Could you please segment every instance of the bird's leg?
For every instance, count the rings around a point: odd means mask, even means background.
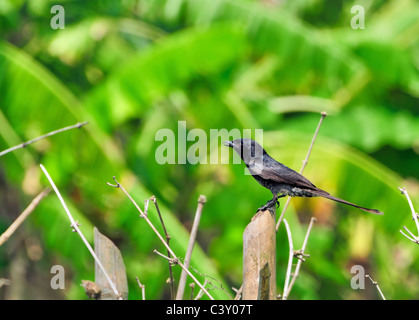
[[[258,209],[257,212],[260,211],[264,211],[270,208],[276,204],[278,208],[280,205],[278,199],[283,197],[285,196],[284,194],[278,195],[277,194],[263,206]]]
[[[280,204],[278,199],[287,196],[284,194],[279,195],[273,196],[275,197],[271,200],[274,200],[274,198],[277,205],[277,208],[279,208]]]
[[[274,198],[270,200],[263,206],[258,209],[257,212],[262,211],[264,211],[270,208],[275,205],[275,204],[279,202],[278,201],[276,197],[274,197]]]

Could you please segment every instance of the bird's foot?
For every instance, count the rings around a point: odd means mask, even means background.
[[[269,209],[276,205],[277,209],[280,205],[277,195],[274,198],[270,200],[263,206],[259,208],[258,209],[256,212],[268,210]]]

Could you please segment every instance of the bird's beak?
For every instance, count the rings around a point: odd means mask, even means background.
[[[224,144],[224,146],[231,147],[233,147],[233,143],[230,141],[225,141]]]

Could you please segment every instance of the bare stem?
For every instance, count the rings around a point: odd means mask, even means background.
[[[233,290],[236,294],[236,297],[235,295],[234,300],[240,300],[242,294],[243,286],[242,286],[238,289],[234,288],[234,287],[232,288]]]
[[[116,183],[116,185],[111,184],[107,182],[108,185],[116,188],[120,188],[124,193],[130,200],[134,205],[140,213],[140,217],[145,219],[146,221],[162,242],[166,248],[170,253],[173,257],[173,258],[177,260],[182,269],[185,270],[192,279],[211,300],[215,300],[214,299],[205,288],[196,278],[181,262],[174,253],[160,234],[155,227],[134,200],[125,189],[116,179],[114,176],[113,178]]]
[[[65,202],[55,184],[47,171],[44,166],[40,164],[42,170],[49,181],[51,185],[63,207],[71,223],[71,227],[78,233],[84,243],[95,260],[97,264],[104,274],[110,285],[116,297],[120,300],[122,300],[122,296],[120,292],[119,292],[102,264],[91,246],[79,228],[78,223],[74,219],[69,210]]]
[[[299,173],[302,174],[302,173],[308,162],[311,152],[319,131],[324,119],[327,115],[327,113],[322,111],[321,116],[319,122],[313,137],[307,153],[306,157],[303,161],[303,163]],[[285,213],[289,205],[291,198],[289,196],[284,206],[276,225],[276,231],[278,232],[279,227],[283,219]]]
[[[410,237],[407,235],[401,230],[399,230],[401,234],[411,241],[415,243],[419,244],[419,240],[415,238],[417,237],[413,235],[411,231],[406,228],[406,226],[404,226],[405,230],[408,231],[409,234],[413,236],[414,237]]]
[[[157,201],[156,197],[153,195],[150,199],[154,204],[156,208],[157,212],[163,228],[166,239],[166,242],[168,246],[171,238],[165,226]],[[172,265],[173,264],[169,263],[169,281],[171,296],[172,301],[175,297],[175,291],[173,274]],[[167,250],[167,252],[170,259],[171,256],[169,250]]]
[[[191,283],[189,284],[191,285],[189,285],[191,289],[190,298],[190,300],[194,300],[194,293],[195,283],[193,282]]]
[[[48,133],[46,134],[31,140],[27,141],[15,146],[0,152],[0,157],[8,153],[21,148],[25,148],[28,145],[33,143],[50,136],[69,130],[76,128],[80,128],[85,125],[89,123],[87,121],[85,122],[77,123],[77,124],[59,129]]]
[[[198,292],[198,293],[194,299],[194,300],[198,300],[202,297],[204,293],[202,289]],[[204,286],[207,285],[208,281],[209,280],[205,279],[204,284]]]
[[[19,216],[0,237],[0,246],[6,241],[10,238],[10,237],[30,214],[38,205],[43,198],[48,195],[51,189],[50,188],[46,188],[39,194],[35,197],[29,205]]]
[[[369,275],[365,275],[365,277],[369,278],[374,286],[376,286],[377,291],[378,291],[381,296],[383,300],[387,300],[386,299],[381,290],[377,282],[373,280],[371,276]]]
[[[145,285],[141,284],[141,283],[138,277],[136,277],[136,280],[138,284],[141,289],[142,293],[142,300],[145,300]]]
[[[287,299],[287,295],[289,291],[288,289],[292,268],[292,264],[294,256],[294,253],[292,236],[290,228],[286,219],[283,219],[287,234],[288,238],[289,246],[289,258],[286,275],[283,293],[282,299],[285,300]]]
[[[401,191],[401,193],[405,195],[410,207],[413,219],[415,222],[417,228],[418,234],[418,236],[416,236],[405,226],[404,225],[404,229],[409,233],[411,237],[407,236],[401,229],[400,231],[405,237],[415,243],[419,244],[419,226],[418,215],[415,210],[414,208],[411,200],[406,189],[407,188],[399,188],[401,187],[397,188]]]
[[[204,195],[200,195],[198,200],[198,204],[190,236],[186,254],[184,261],[185,267],[189,269],[189,266],[193,249],[196,239],[197,232],[202,212],[204,205],[207,200]],[[176,300],[182,300],[186,284],[187,274],[183,269],[180,278],[177,292],[176,296]]]
[[[171,257],[169,256],[167,256],[161,253],[155,249],[154,248],[153,252],[164,258],[168,261],[171,266],[174,265],[178,264],[179,260]]]
[[[236,292],[236,297],[235,295],[234,300],[240,300],[242,296],[243,288],[243,283],[240,288],[235,290]]]
[[[298,261],[290,284],[286,293],[285,291],[283,296],[288,297],[295,282],[297,278],[298,277],[302,262],[304,261],[303,258],[305,254],[305,250],[307,246],[309,236],[314,223],[316,220],[316,218],[312,217],[306,233],[302,248],[298,253],[301,257]]]

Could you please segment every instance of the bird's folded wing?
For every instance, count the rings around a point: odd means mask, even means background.
[[[291,169],[280,163],[276,163],[275,166],[266,165],[266,163],[262,168],[258,168],[257,173],[260,177],[282,184],[287,184],[291,186],[294,186],[302,188],[313,189],[317,189],[317,187],[306,178],[297,172]]]

